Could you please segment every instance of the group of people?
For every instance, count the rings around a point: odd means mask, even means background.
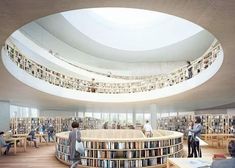
[[[37,148],[38,148],[37,140],[36,135],[36,133],[40,134],[44,134],[47,133],[48,139],[47,139],[43,136],[42,136],[46,142],[50,142],[52,139],[54,142],[54,128],[52,124],[50,124],[47,129],[46,129],[44,125],[38,125],[40,126],[36,128],[32,128],[27,137],[27,141],[30,141],[34,143],[34,147]],[[8,153],[10,149],[13,144],[12,142],[9,142],[4,139],[4,132],[0,132],[0,146],[4,148],[6,148],[4,152],[4,156],[5,155]]]
[[[202,129],[203,128],[201,124],[201,119],[198,115],[197,117],[196,115],[194,123],[193,121],[189,122],[188,135],[188,157],[202,157],[202,155],[200,147],[200,137]]]
[[[200,136],[202,129],[201,120],[202,119],[198,116],[195,117],[195,122],[191,121],[189,124],[188,133],[188,157],[202,157],[202,153],[200,147]],[[232,158],[231,159],[215,160],[213,162],[211,166],[211,168],[235,168],[235,140],[233,140],[229,142],[228,147],[229,154],[230,154]]]
[[[112,127],[110,128],[115,129],[121,129],[121,124],[118,122],[114,121],[112,124]],[[107,120],[103,125],[103,129],[109,129],[109,126]]]
[[[38,148],[37,142],[36,133],[43,134],[47,133],[48,139],[45,138],[45,136],[41,136],[44,138],[45,142],[50,142],[51,140],[54,141],[54,135],[55,131],[53,125],[51,124],[50,123],[47,129],[46,128],[44,125],[39,125],[39,127],[37,128],[32,128],[29,134],[28,135],[27,139],[28,141],[32,141],[34,143],[34,147],[37,148]]]

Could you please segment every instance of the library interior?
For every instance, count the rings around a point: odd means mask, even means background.
[[[130,0],[126,1],[106,0],[83,0],[69,1],[59,0],[55,1],[1,0],[0,5],[0,41],[1,45],[0,62],[0,168],[37,168],[41,167],[64,168],[188,168],[235,168],[235,56],[235,19],[235,0],[158,0],[152,1]]]

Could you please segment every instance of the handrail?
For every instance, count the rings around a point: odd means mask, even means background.
[[[13,47],[6,43],[5,46],[5,50],[7,51],[8,55],[11,59],[17,66],[31,75],[35,77],[43,80],[49,83],[60,87],[82,91],[86,92],[90,92],[110,94],[118,94],[129,93],[144,92],[162,88],[174,85],[189,79],[193,77],[209,67],[213,63],[217,57],[217,53],[221,51],[221,47],[219,43],[215,46],[212,46],[199,58],[193,61],[191,65],[186,65],[168,74],[163,74],[154,76],[150,78],[146,78],[138,81],[132,81],[128,83],[110,83],[90,81],[84,80],[69,76],[63,74],[50,69],[44,66],[40,65],[34,61],[21,54],[19,50]]]

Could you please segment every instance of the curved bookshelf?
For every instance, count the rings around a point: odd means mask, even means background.
[[[168,74],[163,74],[149,77],[149,78],[136,77],[137,79],[141,78],[141,80],[133,81],[128,80],[124,83],[113,83],[99,82],[94,80],[90,81],[80,79],[70,76],[63,74],[60,72],[55,71],[37,63],[21,53],[22,52],[9,42],[5,44],[5,50],[7,54],[10,58],[12,62],[16,64],[19,68],[25,71],[29,74],[34,77],[42,80],[50,84],[64,88],[73,90],[77,90],[83,92],[99,93],[106,94],[119,94],[147,92],[175,85],[187,80],[199,74],[213,64],[216,59],[217,59],[218,53],[222,51],[222,48],[220,44],[216,44],[211,46],[201,57],[191,62],[191,65],[186,65]],[[127,77],[119,77],[122,79]],[[191,73],[191,76],[188,74]]]
[[[181,157],[183,150],[183,134],[178,132],[173,131],[161,130],[154,130],[153,137],[149,138],[145,137],[141,130],[108,130],[101,129],[97,130],[81,130],[82,139],[85,149],[85,155],[81,157],[82,165],[79,165],[79,167],[92,167],[115,168],[144,167],[162,167],[166,166],[167,158],[172,157]],[[69,155],[69,147],[67,143],[69,132],[56,133],[56,156],[58,160],[70,166]]]

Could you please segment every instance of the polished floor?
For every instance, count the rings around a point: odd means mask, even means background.
[[[6,156],[0,156],[0,168],[67,168],[69,167],[59,162],[55,157],[55,148],[53,143],[50,144],[41,144],[40,147],[41,148],[27,147],[27,151],[25,152],[20,148],[18,148],[18,151],[16,155],[13,154],[13,150]],[[206,148],[202,148],[203,157],[212,157],[214,153],[222,153],[226,154],[227,153],[226,148],[216,148],[204,147]],[[186,156],[187,147],[185,143],[184,147],[185,155]]]
[[[43,144],[38,148],[31,147],[27,147],[27,151],[25,152],[22,151],[24,150],[18,149],[20,151],[15,155],[13,154],[13,150],[6,156],[0,156],[0,168],[64,168],[69,167],[65,165],[60,163],[55,157],[55,147],[53,143],[49,144]]]

